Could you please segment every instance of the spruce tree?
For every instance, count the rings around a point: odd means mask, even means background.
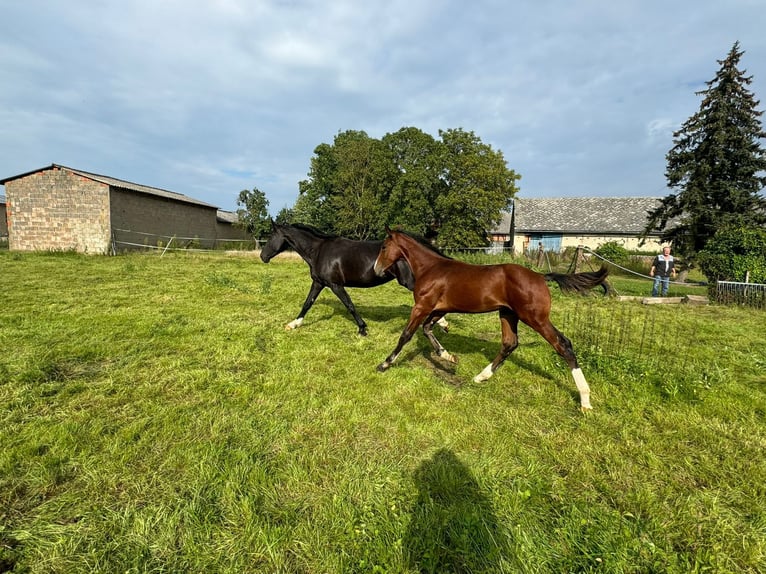
[[[695,94],[702,96],[701,108],[673,134],[673,146],[666,156],[667,164],[666,177],[669,188],[677,191],[662,199],[660,205],[648,213],[648,222],[643,234],[644,238],[655,229],[661,231],[662,241],[672,243],[676,253],[684,257],[688,265],[694,265],[696,256],[719,229],[734,226],[741,227],[761,225],[766,221],[766,199],[761,195],[766,182],[766,154],[759,141],[765,137],[760,120],[759,102],[747,88],[752,83],[752,77],[739,70],[738,65],[743,52],[736,41],[726,58],[718,61],[720,68],[714,79],[706,83],[707,88]]]

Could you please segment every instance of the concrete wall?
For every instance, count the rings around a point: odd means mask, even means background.
[[[65,251],[72,250],[94,254],[107,253],[110,243],[109,216],[109,190],[108,186],[58,168],[37,172],[5,183],[8,220],[9,249],[18,251],[57,250]]]
[[[251,235],[244,229],[227,222],[216,221],[216,237],[219,243],[227,240],[248,241],[253,239]]]
[[[116,240],[116,249],[120,251],[149,246],[167,245],[172,236],[171,247],[186,247],[213,248],[217,234],[216,223],[216,208],[184,203],[170,199],[116,188],[112,188],[111,197],[111,215],[112,231]]]

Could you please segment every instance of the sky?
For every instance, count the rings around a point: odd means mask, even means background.
[[[314,149],[346,130],[360,130],[377,139],[406,127],[416,127],[438,139],[439,130],[463,128],[502,153],[509,168],[521,175],[518,198],[666,196],[665,156],[673,145],[672,134],[699,109],[703,90],[737,40],[745,52],[739,66],[754,78],[748,89],[766,103],[766,0],[354,0],[0,0],[0,179],[56,164],[181,193],[227,210],[235,210],[240,190],[257,188],[266,194],[272,215],[296,203],[299,181],[307,178]]]

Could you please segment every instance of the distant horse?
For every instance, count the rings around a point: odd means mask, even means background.
[[[322,290],[327,286],[337,296],[354,318],[360,335],[367,335],[367,325],[359,315],[345,288],[350,287],[368,288],[377,286],[395,279],[403,286],[411,291],[414,287],[414,278],[410,269],[405,260],[401,260],[393,264],[384,272],[377,274],[372,268],[382,245],[382,241],[359,241],[327,234],[307,225],[302,224],[280,225],[272,222],[272,233],[266,245],[262,248],[260,256],[263,262],[267,263],[275,256],[288,248],[295,250],[309,266],[312,284],[304,304],[296,319],[287,324],[285,328],[289,330],[299,327]],[[446,321],[441,325],[447,329]]]
[[[605,283],[608,270],[604,266],[597,272],[569,274],[541,274],[516,264],[474,265],[447,258],[417,241],[407,233],[386,228],[387,235],[374,265],[375,273],[382,274],[402,259],[407,261],[415,278],[414,297],[415,301],[409,320],[394,350],[377,369],[382,372],[388,369],[421,324],[425,335],[439,357],[454,363],[458,360],[443,348],[432,332],[433,324],[446,313],[479,313],[498,311],[502,330],[502,343],[500,351],[493,361],[473,379],[476,383],[489,379],[518,345],[517,327],[520,320],[539,333],[567,362],[580,395],[581,410],[591,410],[590,389],[579,366],[570,341],[550,323],[551,296],[546,281],[554,281],[565,291],[584,291]]]

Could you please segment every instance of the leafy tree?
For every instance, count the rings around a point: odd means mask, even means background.
[[[334,231],[341,235],[364,239],[374,238],[379,235],[385,224],[386,205],[388,194],[396,179],[396,173],[388,151],[381,141],[369,137],[364,131],[347,131],[336,136],[333,148],[336,169],[332,176],[333,192],[330,202],[334,212]]]
[[[323,143],[316,147],[312,158],[307,180],[299,181],[299,195],[293,208],[293,214],[296,221],[312,225],[327,232],[332,232],[335,218],[332,206],[331,199],[334,192],[334,174],[337,167],[333,146]]]
[[[438,243],[443,246],[457,248],[488,244],[487,231],[499,223],[503,210],[510,209],[510,203],[517,190],[516,181],[521,177],[507,167],[502,152],[493,150],[491,146],[483,143],[473,132],[456,129],[439,132],[442,142],[442,177],[446,190],[436,198],[436,209],[440,230]]]
[[[282,225],[287,225],[293,223],[295,220],[295,218],[293,210],[286,207],[283,207],[278,213],[275,219],[275,223]]]
[[[239,194],[237,201],[238,207],[244,207],[237,210],[239,222],[251,235],[257,239],[261,239],[265,237],[269,234],[271,229],[268,211],[269,202],[264,193],[255,186],[252,191],[242,190]]]
[[[674,145],[667,155],[666,177],[669,187],[678,191],[662,199],[660,205],[648,213],[648,223],[643,232],[643,239],[653,230],[660,230],[662,241],[673,243],[674,250],[693,266],[697,255],[719,229],[762,224],[766,218],[766,199],[760,194],[766,184],[766,154],[758,141],[766,136],[760,122],[761,111],[756,110],[760,103],[747,88],[752,82],[752,77],[739,70],[738,65],[743,52],[737,41],[725,59],[718,61],[720,68],[713,80],[707,82],[707,88],[697,93],[703,97],[699,111],[686,121],[674,135]]]
[[[445,183],[442,178],[443,170],[441,163],[441,143],[429,135],[414,127],[405,127],[394,133],[386,134],[381,140],[388,149],[397,172],[396,182],[390,192],[386,208],[386,222],[390,225],[400,225],[408,230],[426,237],[434,235],[439,218],[436,207],[438,197],[446,191]]]
[[[441,142],[411,126],[377,140],[360,131],[349,131],[336,134],[333,145],[323,144],[316,148],[307,180],[301,182],[294,212],[296,220],[312,224],[324,230],[358,238],[380,237],[386,224],[401,225],[411,231],[427,236],[438,234],[438,244],[447,247],[466,247],[487,244],[487,231],[498,222],[517,190],[514,182],[520,177],[507,168],[502,153],[481,142],[473,133],[460,130],[440,131]]]
[[[701,269],[711,284],[718,280],[744,282],[746,278],[755,283],[766,283],[766,228],[760,227],[735,227],[731,226],[719,230],[702,251],[698,252],[698,260]]]
[[[293,211],[296,220],[313,225],[325,231],[364,240],[381,234],[385,221],[387,193],[395,180],[395,171],[387,150],[380,141],[369,137],[364,131],[351,130],[337,134],[332,145],[322,144],[315,148],[308,179],[299,183],[299,196]]]

